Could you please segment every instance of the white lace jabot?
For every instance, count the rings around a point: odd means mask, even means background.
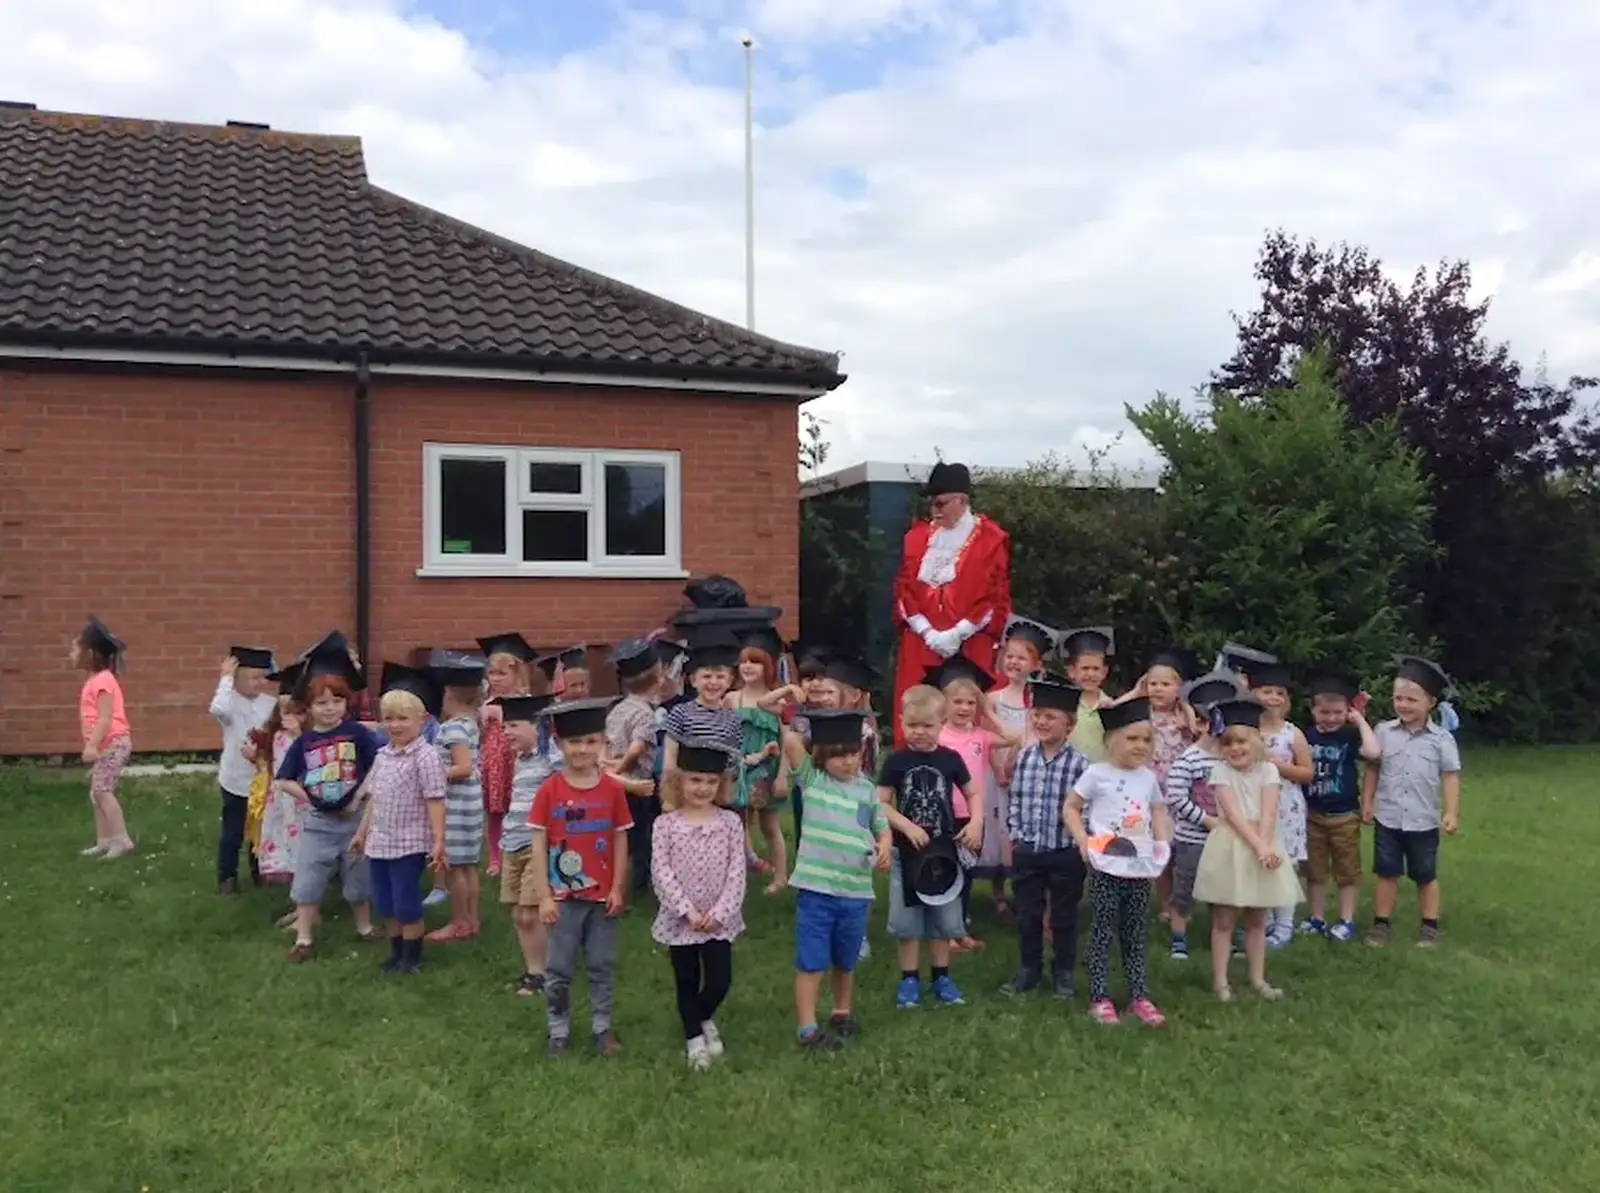
[[[957,558],[974,530],[976,522],[974,514],[968,509],[952,528],[936,527],[931,535],[920,563],[918,579],[933,587],[941,587],[955,580]]]

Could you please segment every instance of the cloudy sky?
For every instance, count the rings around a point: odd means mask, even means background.
[[[1544,353],[1553,375],[1600,371],[1600,159],[1592,130],[1600,99],[1600,4],[1587,0],[621,0],[0,0],[0,96],[51,108],[362,135],[373,181],[459,217],[728,319],[742,320],[742,32],[758,38],[758,327],[771,335],[843,353],[849,385],[812,408],[829,420],[834,464],[954,456],[986,464],[1018,463],[1051,449],[1072,457],[1118,436],[1124,402],[1190,389],[1230,352],[1233,311],[1253,304],[1252,261],[1265,228],[1366,243],[1397,271],[1464,255],[1495,302],[1491,327],[1530,366]],[[1117,454],[1131,461],[1145,449],[1124,439]]]

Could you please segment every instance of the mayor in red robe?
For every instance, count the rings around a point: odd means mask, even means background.
[[[931,471],[925,491],[931,503],[932,520],[915,522],[906,534],[895,589],[895,615],[900,631],[893,714],[896,745],[904,745],[900,713],[901,697],[908,688],[922,682],[927,669],[958,653],[992,673],[1011,610],[1011,544],[1009,534],[994,521],[971,511],[971,477],[965,465],[940,462]]]

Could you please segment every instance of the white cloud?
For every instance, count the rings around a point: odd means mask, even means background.
[[[636,12],[607,44],[562,55],[478,43],[395,0],[149,0],[135,7],[100,0],[0,0],[0,90],[43,107],[362,134],[373,181],[496,231],[730,319],[742,318],[740,30],[760,38],[759,325],[773,335],[843,352],[851,383],[818,406],[835,440],[832,461],[931,458],[935,448],[989,465],[1104,446],[1123,428],[1122,403],[1190,389],[1231,351],[1230,312],[1253,304],[1252,261],[1265,228],[1366,243],[1400,275],[1445,257],[1469,257],[1495,300],[1490,326],[1528,365],[1548,351],[1551,374],[1600,373],[1600,232],[1594,226],[1600,162],[1583,150],[1600,95],[1600,14],[1585,0],[1419,4],[1403,0],[1284,5],[1274,0],[855,0],[692,0],[684,18]],[[830,94],[839,54],[888,54],[907,31],[924,39],[912,60]],[[827,183],[841,169],[859,176],[862,192],[840,196]],[[1126,462],[1140,453],[1127,437],[1112,452]]]

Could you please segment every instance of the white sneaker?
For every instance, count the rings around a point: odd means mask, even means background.
[[[722,1057],[725,1052],[725,1045],[715,1024],[711,1021],[705,1021],[701,1023],[702,1035],[708,1055],[713,1059]]]
[[[865,961],[869,959],[871,955],[871,951],[870,942],[865,938],[863,938],[858,954],[858,960]]]
[[[118,841],[111,843],[101,856],[102,860],[113,860],[135,853],[135,846],[130,838],[124,837]]]
[[[79,856],[84,857],[97,857],[102,855],[108,851],[111,847],[110,842],[102,840],[97,842],[94,846],[81,850]]]
[[[688,1041],[686,1045],[687,1064],[691,1071],[700,1072],[710,1071],[711,1065],[711,1058],[705,1037],[697,1037]]]

